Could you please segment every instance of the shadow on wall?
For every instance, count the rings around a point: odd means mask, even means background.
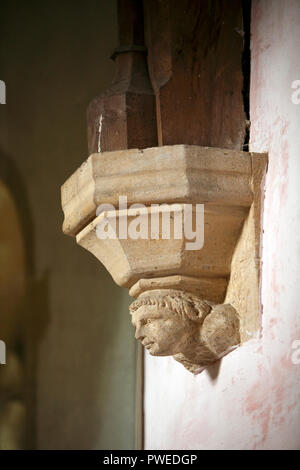
[[[217,379],[220,371],[222,360],[222,358],[215,363],[210,366],[206,369],[211,382],[215,382]]]

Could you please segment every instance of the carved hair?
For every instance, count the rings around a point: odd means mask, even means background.
[[[165,308],[171,311],[175,314],[184,318],[195,322],[202,323],[206,316],[211,310],[211,306],[206,302],[190,294],[187,294],[181,291],[174,290],[172,291],[168,290],[167,293],[162,290],[158,291],[150,291],[144,294],[132,303],[129,308],[131,314],[141,307],[151,306],[155,306],[158,308]]]

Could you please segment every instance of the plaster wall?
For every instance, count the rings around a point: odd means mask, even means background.
[[[293,345],[295,340],[300,340],[300,236],[300,193],[299,188],[300,166],[299,150],[300,146],[300,104],[293,104],[291,83],[295,80],[300,80],[299,52],[300,48],[300,1],[252,0],[250,115],[251,120],[250,151],[269,152],[269,168],[266,180],[265,204],[263,218],[263,259],[261,297],[263,309],[261,334],[251,340],[200,375],[194,377],[171,358],[155,358],[146,353],[145,364],[145,449],[300,449],[300,362]]]

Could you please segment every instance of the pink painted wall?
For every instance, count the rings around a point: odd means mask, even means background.
[[[268,151],[270,160],[267,178],[264,217],[262,299],[263,306],[262,337],[250,341],[223,359],[219,368],[215,366],[195,377],[170,358],[154,358],[146,353],[145,376],[145,449],[300,449],[300,364],[293,364],[293,340],[300,340],[300,104],[293,104],[291,98],[293,91],[291,85],[294,80],[300,80],[300,0],[253,0],[252,15],[252,63],[250,104],[251,120],[251,150],[257,152]]]

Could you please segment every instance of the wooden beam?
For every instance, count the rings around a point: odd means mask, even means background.
[[[243,41],[242,9],[240,0],[233,0],[229,3],[223,0],[144,0],[146,33],[146,44],[148,48],[148,62],[150,75],[156,98],[159,145],[190,144],[238,149],[242,149],[245,133],[245,117],[242,94],[243,84],[242,63]]]
[[[97,97],[90,103],[87,113],[88,135],[88,143],[89,153],[136,148],[141,149],[157,145],[157,134],[155,112],[155,98],[147,70],[146,50],[144,43],[143,9],[141,0],[118,0],[119,44],[112,56],[116,66],[116,71],[112,86],[108,90]]]

